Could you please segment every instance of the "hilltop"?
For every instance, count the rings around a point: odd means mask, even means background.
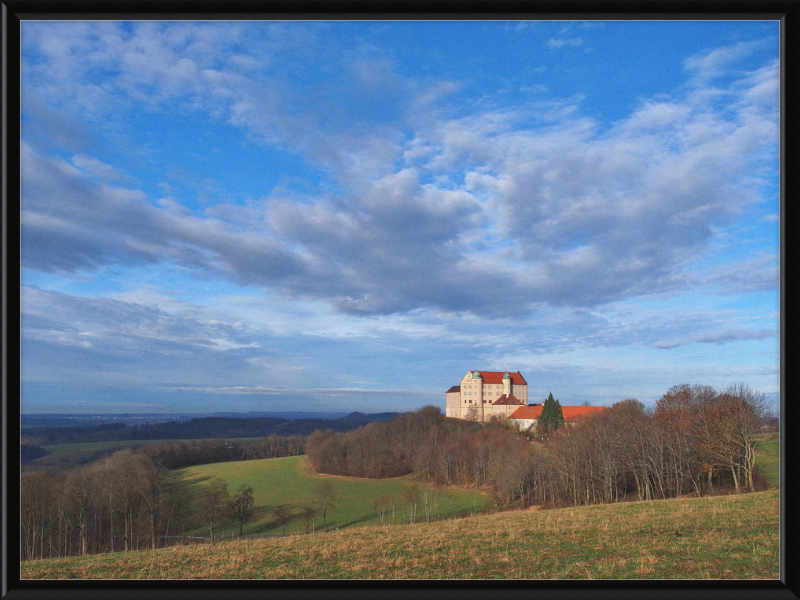
[[[111,441],[234,438],[266,437],[273,434],[283,436],[309,434],[318,429],[330,429],[337,432],[347,432],[373,421],[388,421],[401,413],[383,413],[369,414],[355,412],[335,419],[323,418],[308,418],[250,417],[210,416],[156,423],[145,423],[130,425],[123,422],[76,426],[22,427],[21,434],[27,439],[34,441],[37,446]]]
[[[23,562],[21,574],[23,579],[100,578],[161,579],[170,578],[300,579],[305,578],[363,579],[396,578],[465,579],[644,579],[777,579],[779,575],[779,495],[777,490],[749,494],[625,503],[547,510],[529,510],[414,525],[361,527],[328,533],[259,540],[227,541],[213,545],[179,546],[156,550]]]

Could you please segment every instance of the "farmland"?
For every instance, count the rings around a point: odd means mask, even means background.
[[[175,578],[298,579],[308,578],[563,579],[775,579],[779,578],[778,490],[716,497],[688,498],[547,510],[530,510],[412,525],[359,527],[318,534],[256,540],[229,540],[210,545],[178,546],[156,550],[23,562],[21,577],[51,579],[135,578],[146,579]]]

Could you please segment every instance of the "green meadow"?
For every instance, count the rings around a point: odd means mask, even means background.
[[[776,435],[771,435],[758,444],[756,452],[756,468],[773,486],[778,487],[780,483],[779,454],[779,437]]]
[[[302,504],[315,502],[314,488],[320,481],[329,480],[339,498],[336,511],[327,516],[327,529],[336,529],[362,525],[380,525],[380,517],[374,514],[373,505],[378,496],[389,494],[394,500],[394,510],[385,515],[385,522],[400,524],[406,520],[402,498],[403,490],[416,483],[419,488],[433,488],[429,485],[415,482],[410,476],[379,480],[321,475],[312,472],[306,456],[211,464],[180,469],[174,473],[177,480],[188,486],[188,497],[196,498],[211,479],[219,477],[227,482],[229,493],[234,494],[242,484],[254,489],[254,518],[244,529],[244,534],[273,534],[281,532],[274,520],[272,512],[276,507],[286,507],[295,517],[286,529],[286,534],[306,532],[301,517]],[[441,489],[439,498],[440,512],[443,517],[469,514],[481,511],[486,507],[488,496],[485,492],[472,489]],[[219,530],[228,534],[238,531],[238,523],[229,518],[221,522]],[[206,527],[196,527],[191,534],[208,534]],[[420,502],[417,519],[424,520],[425,514]],[[322,517],[318,516],[316,522],[317,529],[322,529]]]

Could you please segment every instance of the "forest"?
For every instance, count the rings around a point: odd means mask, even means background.
[[[377,422],[345,434],[319,430],[309,437],[307,453],[316,472],[363,477],[393,477],[414,472],[422,479],[443,485],[490,486],[498,507],[534,504],[561,506],[614,502],[627,499],[648,500],[756,489],[764,483],[759,479],[754,454],[768,412],[764,395],[740,383],[717,391],[713,387],[681,385],[669,389],[650,411],[635,398],[618,402],[608,410],[589,414],[574,425],[565,425],[552,432],[520,431],[503,419],[470,429],[453,430],[439,416],[438,407],[428,407],[384,423]]]
[[[160,547],[168,537],[183,534],[191,504],[184,484],[170,477],[171,470],[190,466],[220,462],[304,455],[308,435],[278,436],[274,434],[247,444],[219,439],[182,442],[170,441],[142,448],[121,450],[81,468],[62,474],[47,470],[22,475],[20,492],[21,510],[22,559],[89,554],[110,551]]]

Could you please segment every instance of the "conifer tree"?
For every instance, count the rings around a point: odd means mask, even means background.
[[[552,430],[556,430],[562,427],[564,423],[563,413],[562,408],[558,399],[555,399],[553,403],[551,422],[551,426]],[[548,398],[552,399],[552,392]]]
[[[545,434],[549,432],[551,428],[553,401],[552,393],[550,393],[543,405],[537,425],[540,434]]]
[[[537,425],[538,430],[540,434],[545,434],[551,431],[555,431],[562,426],[564,421],[561,406],[558,400],[554,399],[551,391],[543,405],[542,410]]]

